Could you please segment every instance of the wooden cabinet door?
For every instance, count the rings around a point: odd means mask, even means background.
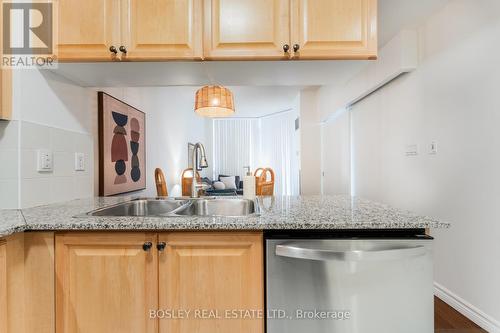
[[[12,115],[12,73],[11,69],[1,68],[0,71],[0,120],[10,120]]]
[[[299,44],[298,52],[291,51],[295,57],[302,59],[375,59],[377,55],[377,0],[293,0],[292,17],[292,44]]]
[[[153,247],[148,251],[143,250],[143,244],[147,242],[156,243],[156,234],[152,233],[66,233],[56,235],[56,331],[62,333],[107,333],[111,332],[130,333],[157,333],[157,321],[149,319],[149,310],[157,308],[158,293],[157,286],[157,250]]]
[[[264,297],[263,274],[263,242],[261,233],[251,233],[223,232],[211,233],[178,232],[159,234],[159,242],[166,242],[167,246],[164,252],[159,253],[159,309],[190,311],[184,319],[159,319],[160,333],[232,333],[236,332],[259,333],[264,331],[263,309]],[[225,310],[241,310],[256,311],[250,318],[243,319],[241,314],[232,317]]]
[[[0,333],[7,333],[7,320],[8,316],[7,309],[7,267],[6,248],[6,244],[5,240],[0,239]]]
[[[59,0],[54,2],[56,22],[55,28],[57,48],[56,47],[57,56],[60,61],[109,61],[117,59],[116,55],[109,50],[110,46],[114,46],[118,49],[121,41],[120,28],[120,0]]]
[[[125,0],[127,9],[124,13],[122,22],[123,40],[127,53],[122,55],[122,59],[139,60],[197,59],[202,59],[202,0]]]
[[[283,46],[290,43],[290,11],[289,0],[204,0],[205,5],[204,10],[204,58],[209,59],[245,59],[249,60],[256,59],[288,59],[289,53],[284,53]]]

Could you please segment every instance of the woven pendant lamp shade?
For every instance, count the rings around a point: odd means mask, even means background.
[[[225,117],[233,115],[235,111],[234,106],[234,101],[232,92],[228,89],[221,86],[204,86],[196,92],[195,105],[195,111],[198,115],[206,117]]]

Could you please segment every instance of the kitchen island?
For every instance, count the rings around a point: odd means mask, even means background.
[[[429,217],[421,216],[367,200],[345,196],[304,196],[300,197],[260,197],[254,203],[256,212],[245,216],[92,216],[87,213],[136,199],[131,197],[93,198],[20,210],[2,211],[0,216],[0,273],[2,302],[0,317],[5,332],[68,332],[183,332],[263,332],[283,320],[271,322],[265,307],[282,298],[271,292],[281,286],[291,286],[287,292],[310,290],[299,287],[303,283],[314,285],[303,274],[310,269],[324,271],[321,267],[312,265],[319,259],[332,262],[348,260],[331,266],[335,270],[345,266],[349,275],[372,269],[380,287],[389,282],[395,292],[386,297],[393,309],[402,308],[415,293],[424,305],[422,317],[414,311],[404,326],[417,318],[425,318],[425,323],[419,326],[420,333],[432,324],[432,249],[424,230],[434,228],[448,228],[450,224]],[[370,261],[377,257],[392,258],[389,266],[364,263],[367,254]],[[360,293],[373,294],[367,283],[359,281],[357,301],[364,300]],[[349,242],[329,243],[318,238],[354,237]],[[348,333],[348,325],[362,327],[359,322],[333,322]],[[291,322],[289,329],[303,327],[304,321]],[[370,313],[372,308],[359,308],[354,314]],[[296,264],[298,260],[304,263],[296,268],[285,265]],[[380,239],[369,244],[362,239]],[[408,245],[411,237],[416,237],[414,245]],[[310,303],[320,297],[307,298]],[[322,281],[329,281],[328,275],[324,275]],[[342,252],[338,252],[339,244],[343,246]],[[362,324],[374,326],[367,320]],[[352,285],[345,290],[354,291]],[[347,281],[356,281],[347,276]]]

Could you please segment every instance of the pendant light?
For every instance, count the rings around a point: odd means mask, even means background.
[[[233,93],[228,89],[218,85],[208,85],[203,87],[196,92],[195,103],[195,112],[199,115],[205,117],[227,117],[232,115],[235,113]]]

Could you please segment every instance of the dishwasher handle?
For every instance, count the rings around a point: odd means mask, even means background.
[[[405,258],[422,256],[426,254],[426,248],[423,246],[399,247],[386,249],[368,250],[353,250],[339,251],[333,250],[308,248],[299,243],[284,243],[286,244],[276,245],[275,255],[279,256],[299,259],[323,261],[373,261],[396,260],[405,259]]]

